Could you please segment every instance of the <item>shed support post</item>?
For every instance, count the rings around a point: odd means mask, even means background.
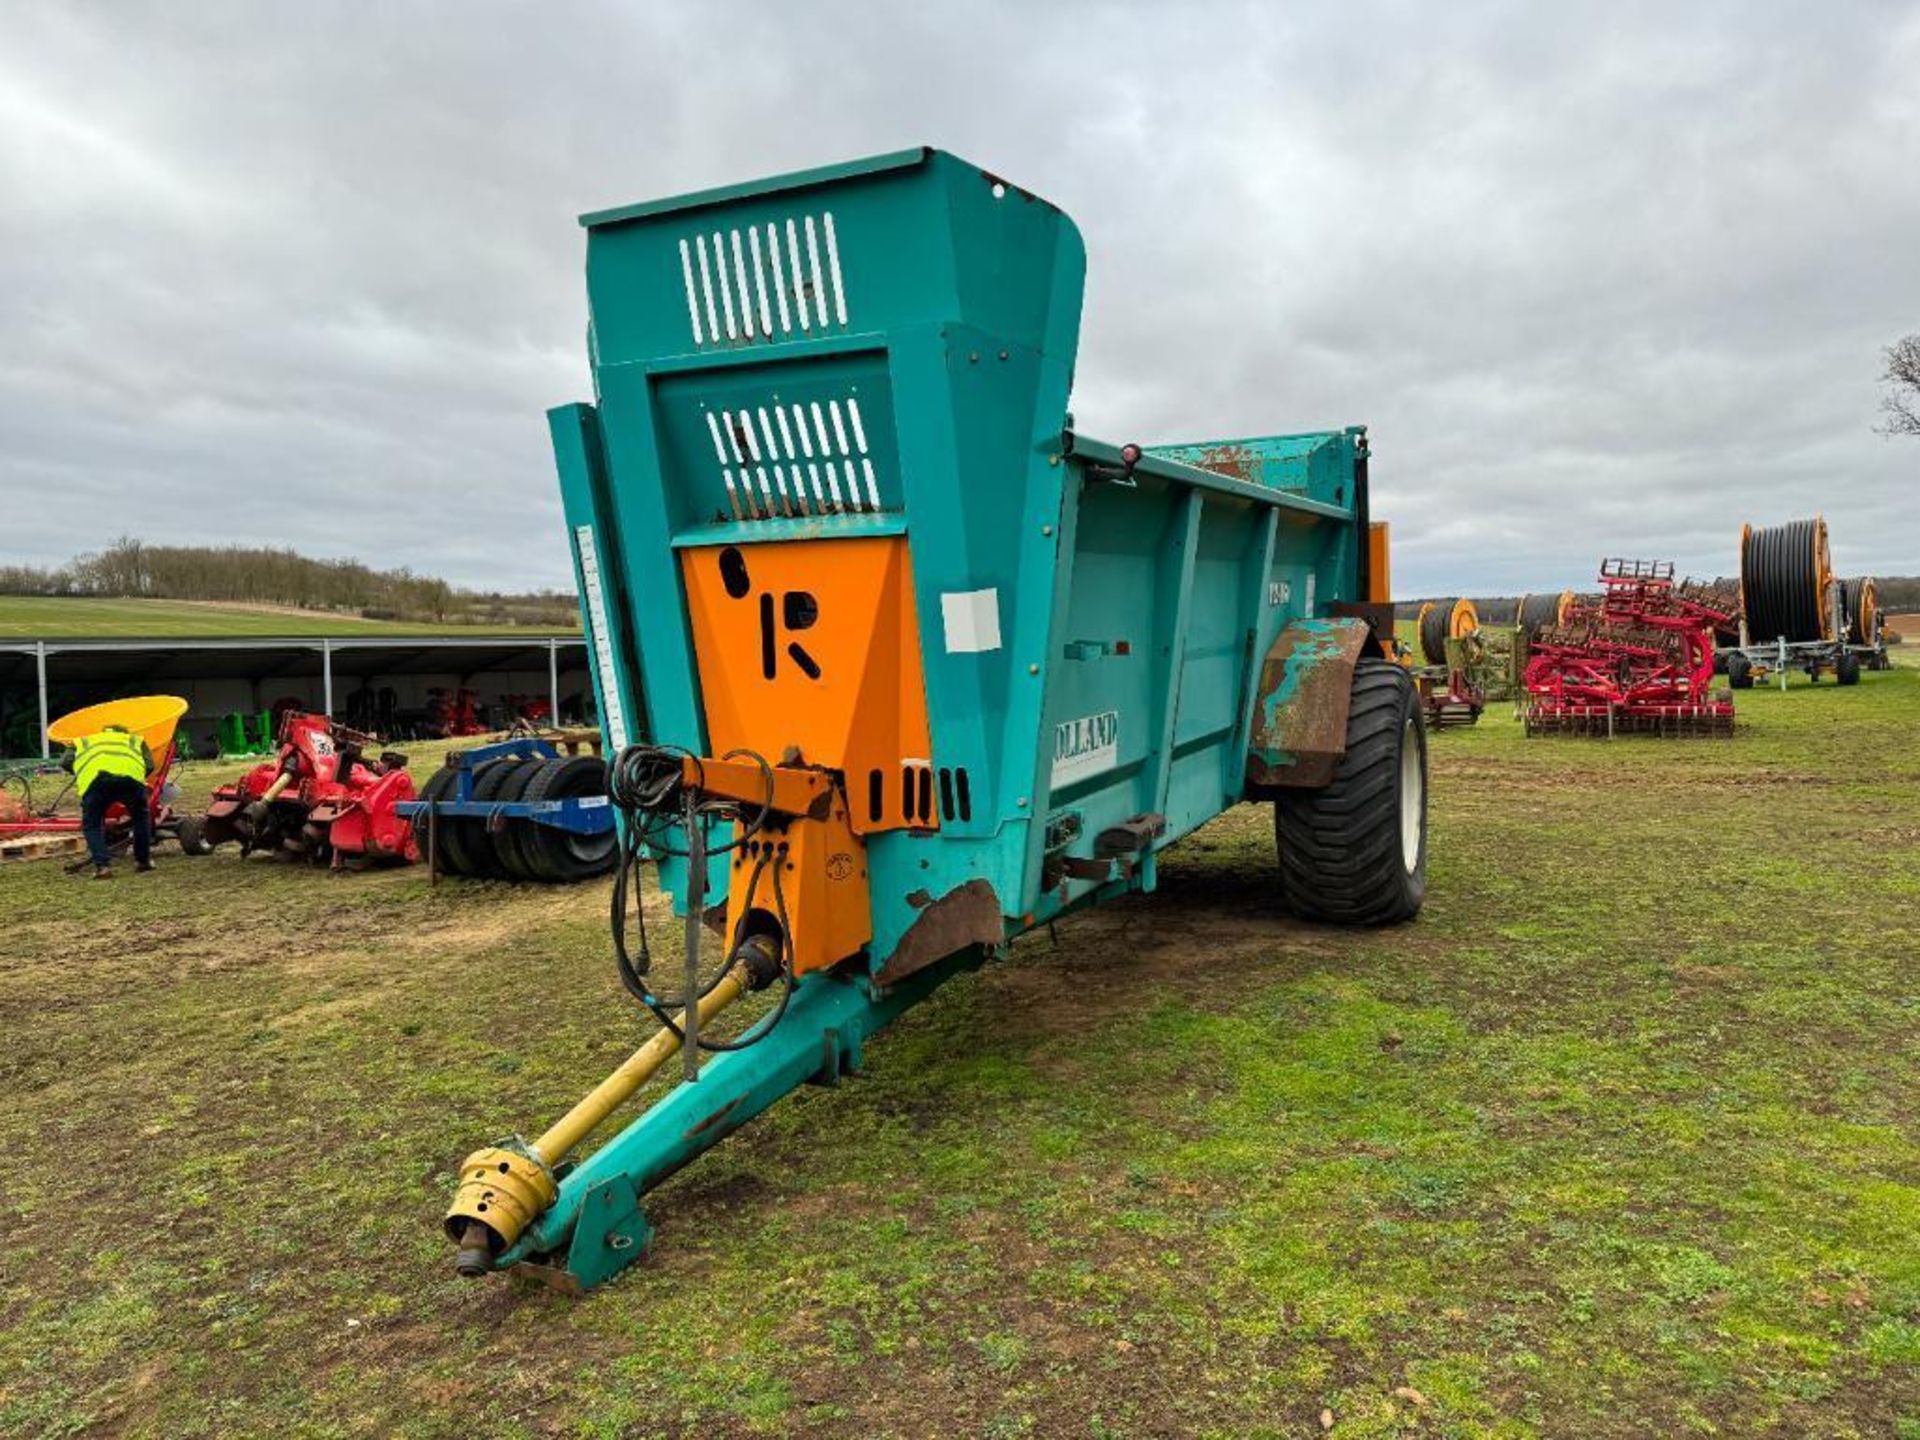
[[[549,659],[550,713],[550,724],[557,728],[560,724],[558,673],[558,640],[550,637],[548,641]]]
[[[51,757],[51,743],[47,732],[49,723],[49,706],[47,672],[47,647],[43,640],[36,643],[36,662],[39,724],[40,731],[41,755],[43,759]]]
[[[333,680],[331,664],[331,640],[323,636],[321,648],[322,653],[323,711],[330,719],[333,714]]]

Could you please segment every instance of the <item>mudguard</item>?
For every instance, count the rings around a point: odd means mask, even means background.
[[[1367,621],[1356,618],[1294,620],[1277,635],[1262,664],[1247,757],[1246,784],[1253,793],[1271,787],[1313,788],[1329,784],[1344,749],[1354,667],[1370,634]]]

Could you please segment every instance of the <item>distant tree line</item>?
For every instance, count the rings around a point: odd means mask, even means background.
[[[440,579],[418,575],[407,569],[380,571],[354,560],[313,559],[287,549],[240,546],[161,546],[124,536],[100,551],[81,555],[65,566],[0,565],[0,594],[190,600],[277,605],[390,620],[443,623],[524,624],[553,627],[577,625],[577,609],[572,595],[549,591],[520,595],[459,590]]]

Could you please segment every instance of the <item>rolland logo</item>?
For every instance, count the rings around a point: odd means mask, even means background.
[[[1119,717],[1116,710],[1056,723],[1052,777],[1054,783],[1058,784],[1110,768],[1117,762]]]

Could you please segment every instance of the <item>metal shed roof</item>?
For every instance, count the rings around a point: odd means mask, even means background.
[[[42,645],[48,659],[58,658],[61,678],[106,682],[151,678],[244,678],[316,673],[328,662],[337,675],[363,677],[391,673],[474,673],[486,671],[545,669],[554,649],[570,664],[586,645],[579,636],[467,637],[439,635],[395,635],[378,637],[308,637],[69,639],[0,639],[0,682],[34,680]]]

